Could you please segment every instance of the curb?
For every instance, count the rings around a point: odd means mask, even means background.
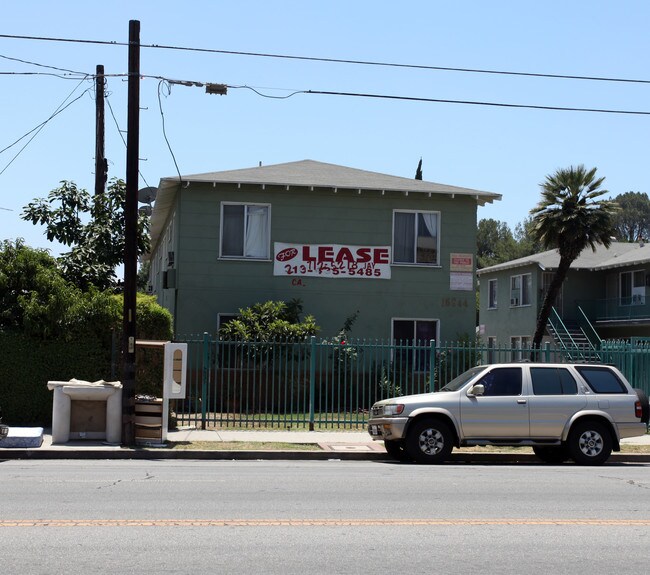
[[[396,462],[384,452],[370,451],[357,452],[341,451],[241,450],[170,450],[150,448],[133,449],[124,448],[113,450],[92,449],[84,450],[68,450],[14,449],[0,450],[0,461],[9,460],[230,460],[257,461],[261,460],[322,461],[334,460],[339,461],[375,461]],[[453,452],[448,463],[514,463],[544,465],[534,454],[521,454],[499,453]],[[650,463],[650,454],[624,454],[616,453],[611,455],[606,464],[627,463]]]

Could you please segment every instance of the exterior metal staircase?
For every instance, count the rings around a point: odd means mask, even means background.
[[[578,322],[564,322],[560,317],[555,308],[553,308],[548,322],[547,329],[554,341],[555,345],[566,357],[570,361],[601,361],[599,352],[602,341],[581,308],[578,308]]]

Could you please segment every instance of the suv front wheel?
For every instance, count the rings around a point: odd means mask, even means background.
[[[571,456],[577,464],[584,465],[599,465],[605,462],[610,456],[612,449],[612,442],[610,430],[603,424],[597,421],[577,422],[572,429],[568,438],[568,448]]]
[[[424,419],[413,424],[409,431],[405,442],[405,446],[408,453],[416,462],[427,464],[435,464],[444,462],[449,456],[453,447],[453,436],[448,426],[444,423],[438,420],[432,419]]]
[[[389,456],[401,462],[408,462],[412,461],[411,457],[407,454],[403,441],[397,440],[385,440],[384,443],[385,448]]]

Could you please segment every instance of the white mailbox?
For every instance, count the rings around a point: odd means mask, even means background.
[[[186,390],[187,353],[188,347],[187,343],[164,343],[164,361],[163,384],[163,399],[181,399],[185,398]]]

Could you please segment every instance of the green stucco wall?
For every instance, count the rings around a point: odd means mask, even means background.
[[[363,338],[390,338],[392,318],[439,320],[439,339],[444,340],[475,332],[475,291],[450,291],[450,253],[475,253],[476,237],[476,200],[470,197],[437,195],[368,192],[309,190],[300,191],[254,187],[228,188],[194,184],[180,191],[177,201],[174,248],[175,252],[176,289],[156,290],[162,303],[174,301],[177,334],[216,332],[218,313],[232,313],[260,301],[302,299],[304,312],[315,315],[323,336],[335,335],[347,317],[358,310],[359,314],[351,335]],[[273,261],[236,261],[219,259],[220,209],[222,201],[271,204],[271,246],[276,242],[320,244],[328,243],[373,246],[391,246],[393,209],[440,211],[440,267],[412,266],[392,266],[392,279],[386,280],[273,277]]]
[[[480,306],[479,321],[481,328],[481,340],[487,342],[489,337],[496,337],[498,346],[509,346],[511,337],[533,337],[538,310],[538,297],[541,287],[541,270],[536,264],[504,270],[490,274],[480,275]],[[514,307],[510,305],[510,278],[514,275],[519,275],[531,273],[531,304]],[[490,279],[497,279],[497,308],[488,310],[488,284]]]

